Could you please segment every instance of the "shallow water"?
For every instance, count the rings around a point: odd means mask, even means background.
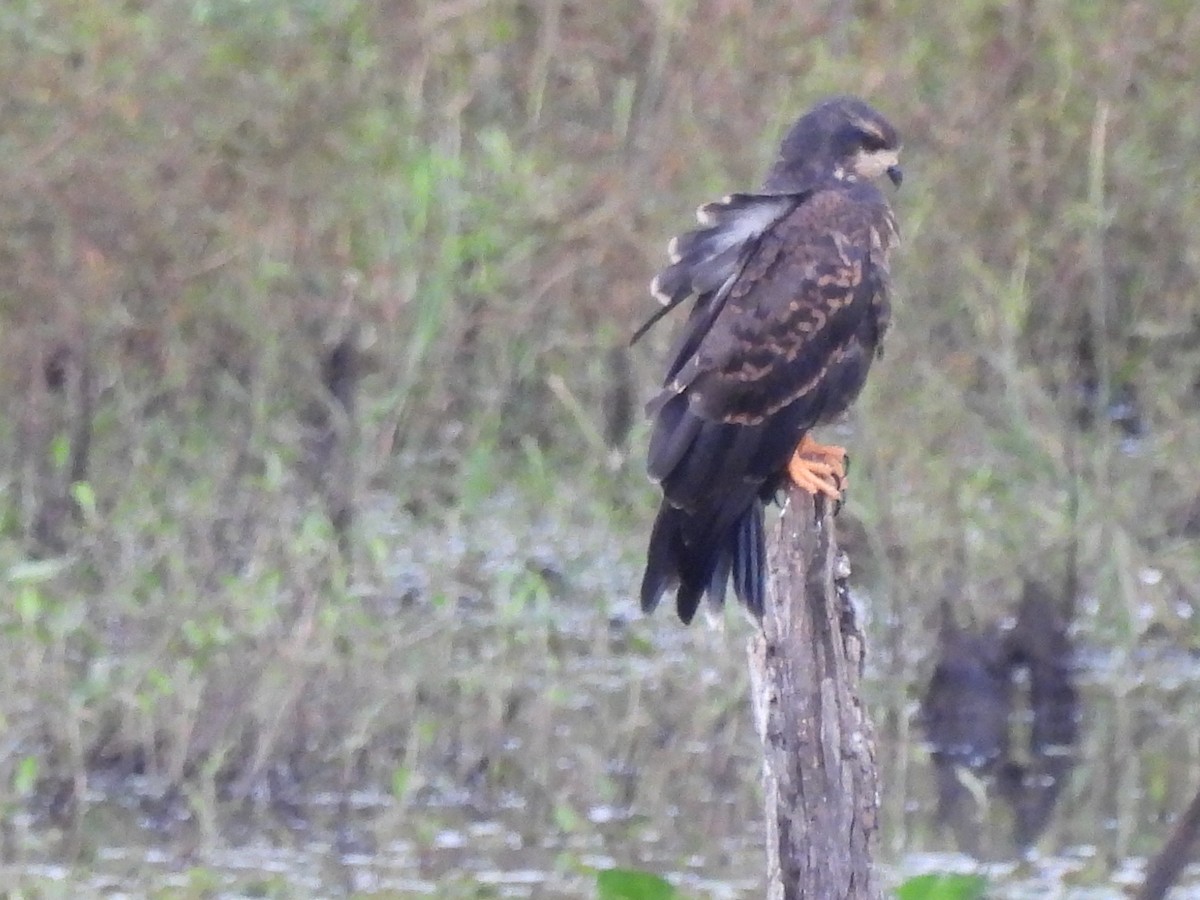
[[[326,896],[570,898],[590,896],[595,870],[618,865],[660,872],[693,898],[748,898],[762,896],[757,744],[746,699],[745,648],[751,626],[733,612],[715,629],[701,622],[685,630],[665,612],[642,619],[628,593],[637,576],[638,534],[616,536],[586,519],[564,526],[552,508],[527,532],[509,531],[513,500],[509,499],[424,541],[400,524],[393,594],[419,598],[387,608],[387,626],[400,635],[428,631],[428,658],[407,646],[395,665],[414,667],[431,713],[423,745],[406,749],[406,786],[368,782],[345,787],[317,779],[217,804],[201,817],[194,798],[160,802],[154,782],[95,777],[84,812],[68,831],[26,812],[11,819],[6,836],[22,863],[2,871],[4,886],[45,896]],[[915,648],[897,665],[881,650],[872,655],[867,690],[879,738],[884,826],[878,859],[889,884],[928,871],[984,872],[991,897],[1118,898],[1140,881],[1143,864],[1164,842],[1171,820],[1200,783],[1200,656],[1166,645],[1114,651],[1084,626],[1078,630],[1075,668],[1084,708],[1077,764],[1037,845],[1024,853],[1013,846],[1006,809],[994,799],[978,806],[982,850],[967,856],[935,821],[933,772],[917,721],[917,699],[929,672]],[[1200,867],[1192,866],[1173,898],[1200,898]],[[419,599],[438,592],[454,597],[435,615]],[[370,755],[400,758],[398,749],[381,740]],[[488,588],[507,592],[504,603],[488,603]]]

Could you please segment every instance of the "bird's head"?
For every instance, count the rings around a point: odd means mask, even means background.
[[[815,106],[795,123],[782,142],[780,153],[767,178],[766,189],[776,191],[795,191],[807,189],[829,179],[845,181],[866,181],[886,173],[895,186],[900,186],[902,174],[899,164],[900,138],[895,128],[879,113],[859,98],[847,96],[828,99]]]

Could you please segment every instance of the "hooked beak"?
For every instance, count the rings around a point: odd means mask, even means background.
[[[897,189],[901,186],[903,179],[903,173],[899,165],[892,165],[886,171],[887,175],[894,185]]]

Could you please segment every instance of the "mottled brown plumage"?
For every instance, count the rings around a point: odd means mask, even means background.
[[[859,99],[836,98],[816,106],[791,129],[761,193],[733,195],[699,210],[700,228],[676,238],[670,246],[671,263],[655,280],[651,288],[665,305],[635,337],[676,306],[694,297],[691,313],[675,345],[662,390],[647,407],[654,422],[647,467],[665,494],[651,536],[641,595],[643,608],[651,610],[667,590],[676,589],[679,617],[689,622],[705,592],[719,604],[731,575],[738,598],[757,616],[763,611],[763,506],[782,484],[796,446],[812,427],[841,415],[859,393],[889,323],[888,252],[896,239],[896,226],[885,197],[872,180],[885,172],[898,184],[898,136],[890,124]]]

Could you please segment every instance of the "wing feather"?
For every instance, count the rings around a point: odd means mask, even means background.
[[[670,311],[692,297],[700,298],[693,316],[701,307],[706,310],[720,306],[724,293],[736,278],[758,239],[802,200],[803,195],[736,193],[697,209],[697,218],[704,227],[679,235],[671,241],[668,251],[671,264],[656,276],[651,284],[651,292],[662,305],[634,334],[629,343],[634,343]]]
[[[894,226],[885,202],[875,189],[865,185],[859,190],[826,190],[815,193],[760,236],[729,287],[725,300],[709,319],[690,324],[664,389],[648,407],[652,414],[664,408],[671,398],[687,392],[690,411],[710,421],[753,426],[809,396],[817,403],[826,374],[858,349],[853,343],[865,318],[886,328],[887,251],[894,238]],[[823,410],[814,409],[810,427]]]

